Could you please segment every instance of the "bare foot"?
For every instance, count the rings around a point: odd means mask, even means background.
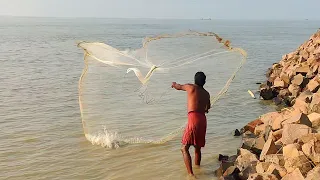
[[[188,180],[192,180],[197,179],[195,175],[193,174],[189,174],[188,179]]]

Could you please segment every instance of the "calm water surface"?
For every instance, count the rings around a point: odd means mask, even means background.
[[[295,49],[320,27],[320,21],[214,21],[186,20],[145,20],[103,19],[64,19],[42,18],[10,18],[0,17],[0,23],[0,83],[0,95],[2,99],[0,103],[0,179],[106,179],[110,180],[131,179],[186,179],[186,172],[180,152],[180,136],[162,145],[139,144],[124,146],[117,149],[111,149],[93,145],[84,138],[79,109],[77,83],[83,67],[83,52],[74,45],[79,40],[106,42],[118,48],[140,48],[142,38],[148,35],[179,32],[190,29],[215,32],[231,40],[235,46],[240,46],[248,52],[248,60],[245,65],[232,84],[228,93],[222,98],[217,103],[208,117],[207,144],[203,151],[203,168],[194,170],[199,179],[215,179],[212,171],[218,167],[217,154],[234,154],[241,140],[233,137],[231,132],[236,128],[240,128],[247,122],[256,118],[263,113],[274,110],[274,106],[267,106],[258,100],[252,99],[247,92],[248,89],[257,90],[256,82],[264,80],[264,73],[271,64],[280,60],[282,55]],[[123,122],[130,123],[130,118],[124,115]]]

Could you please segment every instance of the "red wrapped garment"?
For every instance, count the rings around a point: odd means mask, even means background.
[[[184,131],[184,133],[182,139],[182,144],[185,145],[192,145],[200,147],[204,147],[205,145],[205,137],[206,133],[207,123],[206,117],[204,113],[196,112],[192,111],[188,113],[188,122]]]

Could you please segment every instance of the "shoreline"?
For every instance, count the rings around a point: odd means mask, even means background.
[[[255,120],[250,122],[241,129],[235,131],[235,136],[242,136],[242,145],[237,150],[236,155],[230,156],[219,155],[220,167],[214,172],[219,179],[232,179],[236,180],[253,179],[251,180],[280,179],[288,180],[299,179],[320,179],[320,74],[320,28],[309,39],[302,44],[294,51],[283,56],[279,63],[275,63],[267,71],[266,75],[267,81],[260,85],[260,98],[264,100],[271,100],[278,106],[280,110],[263,114]]]

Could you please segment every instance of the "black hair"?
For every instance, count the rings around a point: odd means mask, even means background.
[[[195,84],[201,87],[203,87],[206,82],[206,75],[202,72],[200,71],[196,73],[194,77]]]

